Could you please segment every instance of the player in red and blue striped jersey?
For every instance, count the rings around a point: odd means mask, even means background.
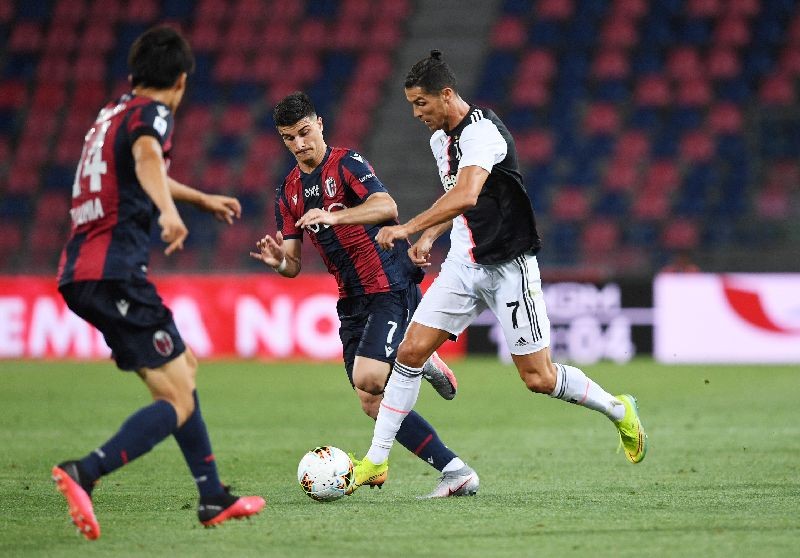
[[[337,280],[340,298],[337,304],[346,373],[366,414],[375,419],[398,345],[421,298],[419,285],[424,273],[410,259],[407,251],[411,244],[396,243],[392,250],[381,250],[375,239],[382,227],[397,224],[396,204],[363,156],[353,150],[327,146],[323,136],[323,124],[308,96],[298,91],[286,97],[276,106],[273,115],[278,132],[298,163],[277,190],[276,211],[277,232],[274,237],[267,235],[257,243],[258,251],[250,254],[286,277],[296,277],[301,269],[301,244],[305,232],[316,247],[330,272]],[[478,490],[478,477],[455,453],[445,446],[432,426],[413,410],[406,418],[396,438],[401,444],[444,474],[457,470],[472,471],[463,490],[457,493],[430,493],[431,497],[472,494]],[[424,375],[444,398],[452,400],[457,388],[455,376],[435,352],[424,366]],[[380,487],[386,476],[364,483]]]
[[[144,454],[168,436],[174,436],[195,479],[200,496],[197,516],[204,525],[216,525],[229,519],[253,515],[265,507],[263,498],[255,496],[237,498],[221,482],[194,386],[198,360],[182,340],[170,312],[147,277],[150,230],[156,218],[168,255],[181,248],[188,233],[173,200],[187,201],[231,224],[241,211],[239,201],[230,197],[205,194],[167,177],[167,164],[172,144],[173,114],[183,99],[188,75],[194,68],[194,59],[187,41],[173,29],[163,26],[150,29],[134,42],[129,57],[132,91],[102,109],[86,136],[72,191],[72,233],[62,254],[58,274],[59,290],[70,309],[102,332],[119,369],[138,373],[155,401],[130,416],[113,437],[81,459],[65,461],[52,468],[54,481],[67,500],[72,520],[87,539],[98,539],[100,532],[90,495],[98,479]]]

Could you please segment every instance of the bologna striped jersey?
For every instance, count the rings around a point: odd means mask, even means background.
[[[336,277],[340,297],[345,297],[401,290],[421,281],[424,272],[412,263],[407,253],[409,246],[407,241],[395,242],[393,250],[382,250],[374,240],[381,226],[397,225],[395,220],[373,225],[316,225],[306,228],[306,232],[317,249],[330,273]],[[370,165],[359,153],[348,149],[328,147],[321,163],[308,175],[295,166],[277,190],[275,209],[277,226],[285,239],[303,239],[303,231],[295,226],[295,222],[310,209],[317,208],[331,212],[356,206],[362,203],[373,193],[387,191]]]
[[[541,244],[530,199],[527,194],[519,168],[514,140],[501,120],[489,109],[473,106],[461,122],[448,133],[438,129],[432,136],[430,142],[444,189],[448,191],[455,185],[457,172],[463,167],[477,165],[490,173],[479,195],[476,206],[454,218],[451,233],[451,246],[447,258],[461,263],[496,264],[509,261],[527,251],[538,252]]]
[[[58,274],[59,285],[81,281],[146,277],[151,226],[157,215],[157,209],[136,178],[132,146],[138,138],[145,135],[153,136],[160,142],[167,162],[172,143],[173,117],[166,105],[148,98],[126,94],[103,108],[85,137],[83,149],[74,180],[70,213],[72,221],[71,235],[61,255]]]

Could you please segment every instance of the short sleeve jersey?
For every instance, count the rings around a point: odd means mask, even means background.
[[[410,244],[406,241],[396,242],[392,250],[382,250],[374,239],[382,226],[398,224],[394,220],[372,225],[314,225],[305,231],[320,254],[328,270],[336,278],[340,297],[345,297],[401,290],[421,281],[424,272],[410,261],[407,252]],[[306,174],[297,166],[291,171],[277,191],[275,207],[277,227],[285,239],[303,239],[303,231],[295,226],[296,221],[310,209],[317,208],[332,212],[360,205],[373,193],[387,191],[368,162],[358,153],[349,149],[328,147],[323,160],[312,173]]]
[[[465,166],[478,166],[490,173],[479,195],[476,206],[454,218],[451,233],[451,248],[446,258],[464,263],[488,265],[509,261],[527,251],[538,252],[541,244],[530,199],[527,194],[519,168],[514,140],[503,123],[491,110],[472,106],[463,120],[448,133],[438,129],[431,138],[430,143],[444,189],[448,191],[455,185],[457,172]]]
[[[70,213],[72,224],[71,235],[61,255],[58,274],[59,284],[91,280],[123,280],[146,276],[152,223],[157,214],[157,209],[137,179],[132,149],[134,142],[144,135],[155,137],[161,145],[168,165],[172,141],[173,117],[167,106],[151,99],[126,94],[103,108],[85,137],[83,149],[74,180]]]

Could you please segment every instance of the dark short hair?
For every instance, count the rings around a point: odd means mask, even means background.
[[[308,117],[312,118],[316,116],[316,110],[309,96],[305,92],[296,91],[283,98],[275,107],[273,111],[273,119],[276,126],[292,126],[304,118]]]
[[[132,45],[129,53],[128,62],[131,73],[131,83],[133,87],[138,85],[160,89],[170,88],[183,73],[193,73],[195,65],[195,60],[187,40],[174,28],[164,25],[160,25],[151,28],[138,37]]]
[[[405,81],[405,88],[411,88],[419,86],[427,93],[431,93],[438,92],[448,87],[457,92],[457,85],[455,76],[450,68],[442,59],[442,52],[435,49],[430,51],[430,56],[418,61],[411,69],[407,75]]]

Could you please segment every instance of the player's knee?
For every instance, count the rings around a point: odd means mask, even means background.
[[[414,368],[421,368],[433,352],[431,348],[416,340],[406,337],[401,343],[398,348],[397,357],[397,361],[407,366]]]
[[[365,376],[361,377],[354,377],[354,383],[355,387],[360,390],[374,396],[380,395],[383,393],[385,386],[385,379],[380,379],[373,376]]]

